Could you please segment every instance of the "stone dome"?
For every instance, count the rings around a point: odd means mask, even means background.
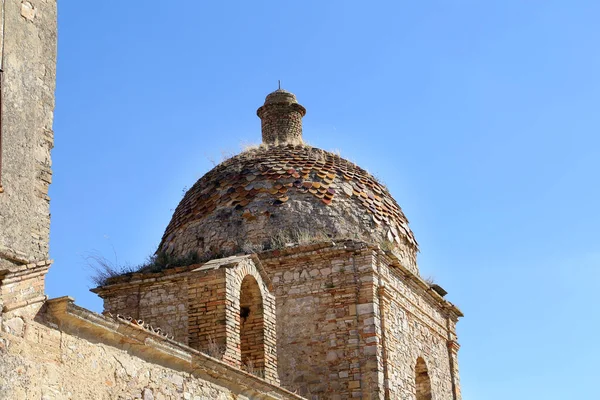
[[[292,126],[274,133],[279,139],[278,145],[267,141],[263,125],[263,144],[257,148],[246,151],[225,161],[200,178],[186,194],[176,209],[157,250],[182,257],[191,253],[218,255],[240,252],[255,252],[285,246],[290,243],[303,244],[328,240],[353,239],[384,246],[399,257],[404,266],[416,272],[417,242],[400,207],[381,183],[363,169],[335,154],[302,144],[297,140],[301,135],[301,126]],[[269,106],[269,100],[293,97],[292,107],[297,103],[293,94],[279,90],[268,96],[262,109]],[[288,112],[297,112],[295,108]]]

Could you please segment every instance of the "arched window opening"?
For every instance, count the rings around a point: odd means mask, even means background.
[[[264,337],[264,317],[262,297],[259,286],[255,278],[248,274],[243,280],[241,285],[240,300],[240,344],[242,368],[251,373],[260,376],[264,376],[265,362]]]
[[[416,381],[416,400],[432,400],[431,387],[431,383],[426,364],[423,358],[419,357],[417,361],[415,369]]]

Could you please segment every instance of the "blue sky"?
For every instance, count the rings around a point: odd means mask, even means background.
[[[225,155],[239,152],[241,144],[260,142],[260,122],[254,113],[281,78],[283,87],[295,93],[308,112],[304,120],[304,137],[310,144],[330,151],[335,149],[385,182],[408,216],[421,248],[419,263],[423,276],[433,276],[466,315],[459,325],[461,379],[464,399],[592,399],[598,374],[600,316],[596,294],[600,275],[600,192],[598,175],[600,171],[600,26],[598,1],[450,1],[158,2],[86,1],[60,0],[59,5],[59,50],[53,162],[51,255],[55,261],[47,279],[49,296],[71,295],[83,306],[101,312],[101,301],[93,294],[84,256],[93,251],[135,266],[154,251],[183,192]]]

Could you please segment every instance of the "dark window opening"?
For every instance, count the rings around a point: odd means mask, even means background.
[[[248,372],[260,376],[264,376],[265,362],[264,333],[264,315],[262,295],[257,281],[253,276],[248,275],[242,280],[240,294],[240,344],[242,368]]]
[[[240,318],[244,320],[243,323],[247,319],[250,314],[250,307],[241,306],[240,309]]]

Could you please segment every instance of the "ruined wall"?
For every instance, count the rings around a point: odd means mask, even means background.
[[[108,285],[93,290],[103,298],[105,312],[141,320],[157,327],[178,341],[226,362],[235,367],[250,371],[274,383],[278,383],[275,308],[275,299],[266,282],[267,276],[260,273],[249,255],[212,260],[202,265],[169,269],[158,273],[136,274],[113,279]],[[259,306],[252,308],[251,318],[242,318],[240,300],[245,297],[241,282],[249,275],[255,279]],[[260,322],[260,331],[248,328],[252,321]],[[260,312],[260,319],[254,318]],[[245,345],[242,353],[242,339]]]
[[[151,324],[161,327],[165,333],[172,335],[174,339],[182,343],[187,344],[188,340],[186,333],[188,325],[188,316],[186,304],[187,296],[186,291],[181,289],[181,281],[168,281],[161,284],[156,284],[147,286],[140,290],[139,311],[138,315],[141,320],[147,321]]]
[[[0,364],[0,399],[104,399],[108,400],[141,398],[146,399],[232,399],[230,391],[213,383],[197,379],[190,374],[164,367],[128,354],[126,350],[89,342],[83,339],[33,323],[27,326],[25,338],[0,334],[0,352],[2,360]]]
[[[383,398],[382,378],[378,372],[379,364],[377,356],[378,338],[375,331],[374,308],[374,264],[372,251],[359,244],[355,248],[341,245],[336,248],[319,249],[319,245],[306,247],[302,252],[289,250],[287,254],[276,252],[260,257],[273,282],[277,301],[277,323],[279,370],[281,385],[308,398],[329,399],[345,399],[352,398],[375,399]]]
[[[275,304],[275,299],[263,277],[249,256],[233,257],[213,260],[194,270],[188,279],[189,338],[190,346],[209,353],[218,352],[218,357],[234,366],[254,373],[273,383],[278,383]],[[248,326],[254,322],[260,323],[260,331]],[[249,293],[253,299],[252,303],[246,303]],[[246,287],[249,277],[253,283]],[[247,306],[246,310],[242,311],[242,306]]]
[[[2,155],[1,174],[3,193],[0,193],[0,269],[11,265],[46,260],[48,256],[49,231],[50,221],[48,189],[52,175],[50,153],[53,143],[53,134],[52,130],[56,65],[56,0],[4,0],[4,66],[2,98],[3,104],[2,127]]]
[[[190,346],[196,349],[200,349],[215,357],[222,359],[227,348],[228,329],[232,331],[233,325],[228,326],[225,322],[227,318],[226,313],[227,303],[225,295],[227,286],[225,270],[217,270],[192,280],[189,284],[181,289],[189,293],[185,303],[187,307],[190,325],[187,330]],[[234,359],[229,361],[238,362],[239,360]]]
[[[136,284],[118,285],[112,287],[103,295],[104,301],[104,310],[115,315],[119,314],[123,316],[141,320],[149,324],[161,327],[164,333],[172,337],[179,342],[188,344],[188,320],[186,279],[187,275],[174,277],[171,269],[170,273],[139,280]]]
[[[105,318],[73,305],[70,300],[58,299],[48,302],[34,321],[27,319],[21,332],[0,332],[0,399],[42,399],[46,400],[87,399],[201,400],[208,399],[230,400],[265,399],[301,399],[296,396],[245,373],[147,331],[143,328],[129,323]]]
[[[417,358],[422,357],[427,367],[427,379],[433,399],[460,400],[455,325],[460,312],[434,292],[427,284],[409,270],[393,264],[381,251],[357,242],[347,242],[318,249],[319,245],[274,252],[262,256],[263,264],[272,278],[277,298],[278,350],[281,382],[285,387],[309,397],[316,396],[321,399],[374,398],[397,399],[416,399],[417,366]]]
[[[240,365],[240,357],[245,345],[237,334],[244,325],[240,307],[254,302],[246,299],[241,278],[252,275],[260,282],[265,310],[273,310],[272,300],[276,300],[276,318],[269,318],[270,312],[265,312],[264,331],[272,334],[269,324],[276,324],[276,355],[266,350],[265,357],[274,357],[281,386],[307,397],[321,400],[358,398],[371,399],[429,399],[427,395],[417,398],[417,387],[432,395],[432,399],[460,400],[455,327],[460,312],[411,271],[401,266],[398,259],[362,242],[346,241],[289,248],[261,253],[259,262],[268,276],[233,267],[250,256],[232,257],[211,261],[201,266],[123,279],[134,279],[128,283],[116,283],[100,290],[108,306],[116,304],[125,307],[139,297],[136,293],[137,287],[148,287],[146,281],[157,287],[167,278],[188,294],[187,303],[190,346],[205,351],[209,345],[209,336],[229,354],[220,358],[234,365]],[[262,340],[268,341],[266,335],[257,339]],[[423,361],[417,369],[418,358]],[[270,381],[276,382],[274,372]],[[256,289],[250,298],[260,292]]]
[[[380,289],[377,304],[378,335],[383,336],[385,348],[381,351],[385,366],[384,373],[387,379],[390,398],[399,398],[407,393],[416,395],[417,361],[419,357],[424,360],[430,382],[432,399],[460,399],[456,359],[450,359],[451,345],[456,343],[455,325],[457,317],[452,317],[450,312],[444,310],[440,303],[435,301],[435,295],[416,284],[405,276],[399,269],[380,260],[378,272],[380,273],[382,289]],[[453,381],[456,388],[456,398],[454,392]],[[417,397],[405,397],[413,400]]]
[[[43,303],[47,298],[44,292],[44,282],[45,276],[51,264],[51,261],[41,262],[18,266],[14,266],[6,270],[0,270],[0,329],[4,332],[20,335],[24,332],[25,326],[25,321],[33,318],[38,312]]]

